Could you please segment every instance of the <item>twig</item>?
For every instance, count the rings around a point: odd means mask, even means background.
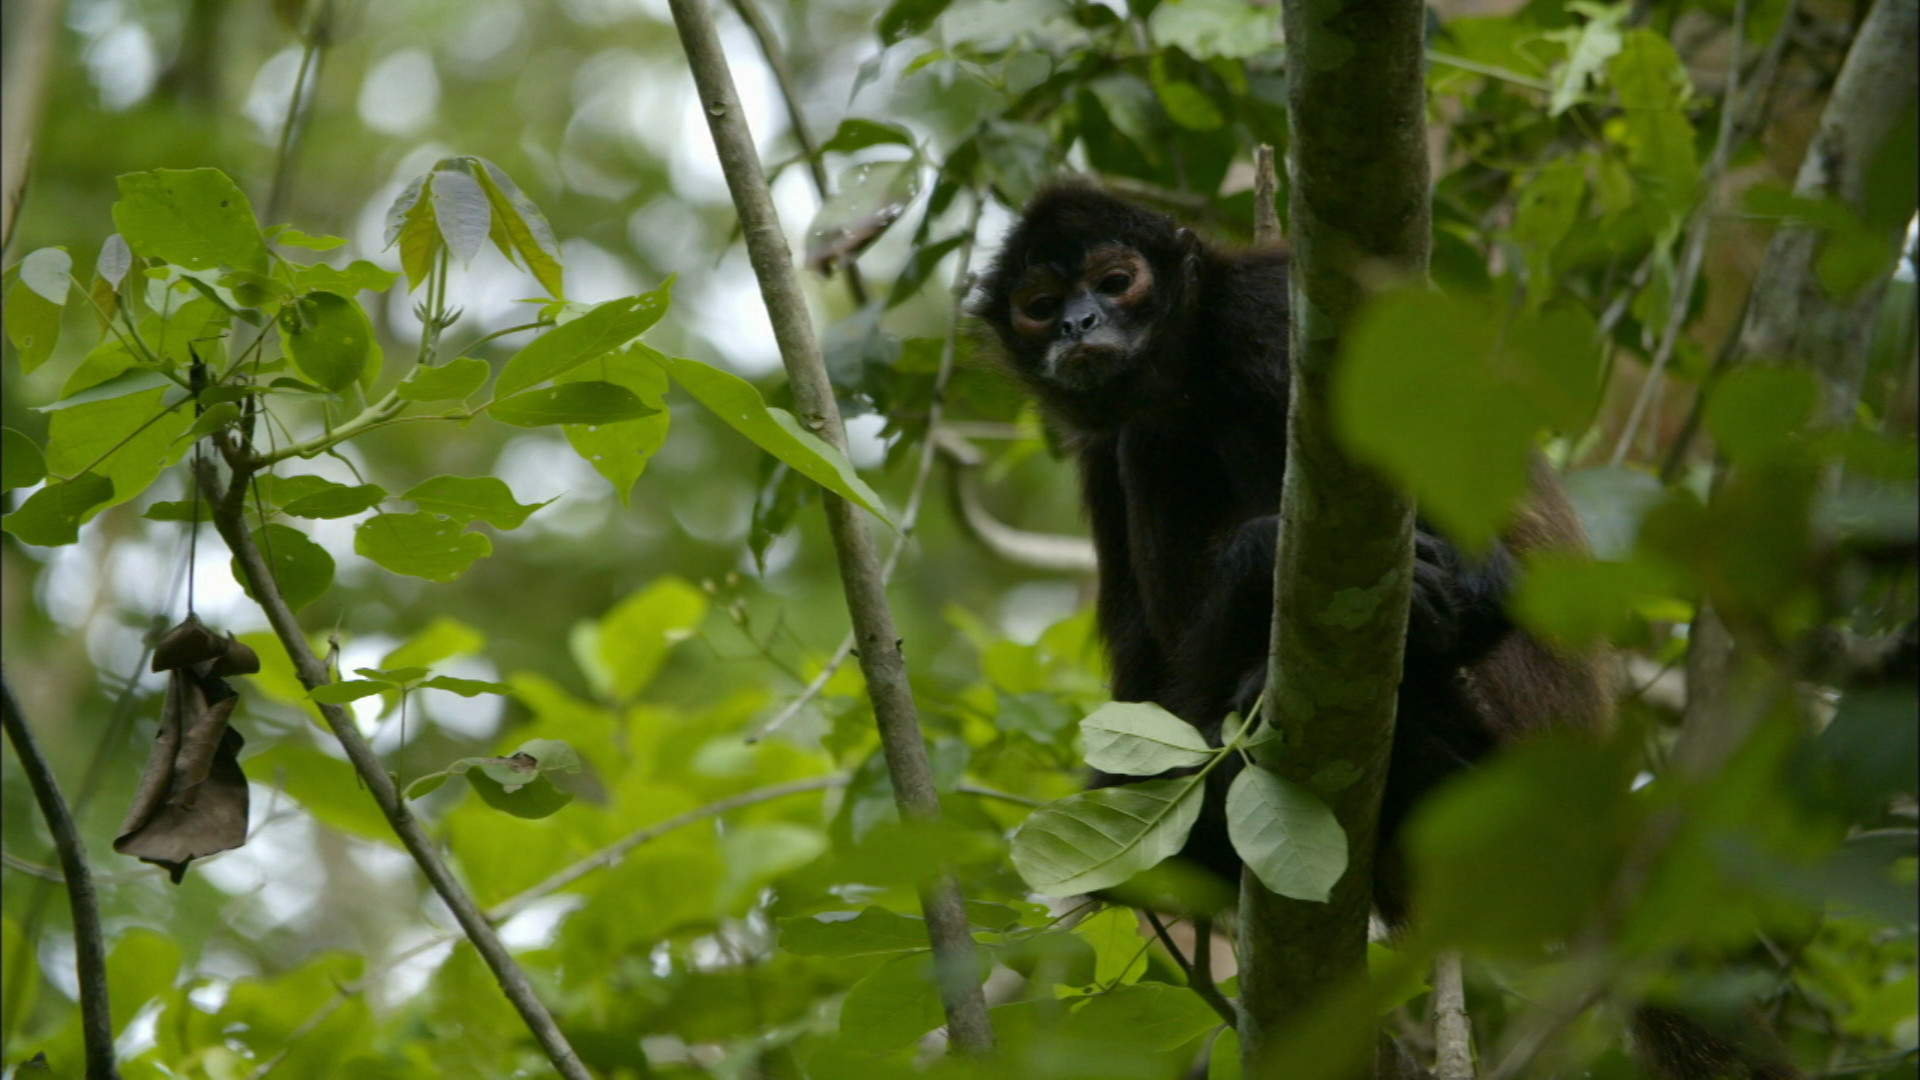
[[[1432,1019],[1436,1051],[1435,1080],[1474,1080],[1474,1065],[1471,1023],[1465,1007],[1461,955],[1454,951],[1445,951],[1436,956],[1433,964]]]
[[[838,451],[845,452],[845,432],[783,234],[726,60],[704,0],[671,0],[670,7],[686,55],[782,356],[800,420]],[[933,823],[941,817],[939,803],[874,545],[859,508],[828,491],[822,499],[896,802],[905,820]],[[986,1054],[994,1043],[974,957],[974,946],[959,887],[949,873],[923,885],[920,893],[952,1046],[967,1054]]]
[[[56,55],[56,40],[60,25],[59,9],[62,5],[55,0],[29,0],[16,11],[9,4],[9,21],[4,69],[4,93],[0,95],[0,131],[5,142],[0,143],[0,253],[8,249],[27,188],[35,136],[40,126],[48,76]]]
[[[1648,374],[1635,401],[1609,463],[1615,466],[1622,464],[1643,419],[1656,398],[1691,305],[1691,301],[1703,256],[1708,229],[1718,200],[1716,188],[1736,134],[1735,116],[1740,110],[1739,76],[1747,6],[1746,0],[1737,0],[1733,16],[1731,51],[1716,144],[1699,180],[1702,186],[1701,200],[1689,225],[1669,313]]]
[[[292,163],[297,147],[297,133],[303,133],[306,114],[317,88],[325,48],[332,42],[333,0],[319,0],[305,30],[305,44],[288,103],[276,149],[273,174],[265,205],[265,220],[269,225],[277,223],[292,178]]]
[[[830,196],[830,187],[819,145],[813,137],[804,115],[794,77],[770,25],[753,0],[730,0],[754,37],[764,59],[774,77],[788,114],[791,131],[799,145],[819,199],[823,205]],[[866,307],[868,297],[854,253],[850,252],[836,261],[844,272],[850,298],[856,307]]]
[[[1255,172],[1254,195],[1254,240],[1257,245],[1265,246],[1279,243],[1281,238],[1277,204],[1277,177],[1273,147],[1267,143],[1255,147],[1254,158]]]
[[[1212,963],[1212,940],[1213,920],[1208,917],[1195,917],[1192,924],[1194,929],[1194,952],[1191,969],[1188,973],[1190,987],[1233,1029],[1238,1030],[1239,1012],[1235,1005],[1221,993],[1213,976]]]
[[[0,716],[47,825],[60,860],[74,926],[76,972],[79,986],[87,1080],[117,1080],[119,1075],[115,1063],[105,953],[96,896],[82,840],[50,766],[41,753],[6,680],[0,672]]]
[[[393,830],[468,937],[556,1069],[568,1080],[591,1080],[585,1068],[527,978],[464,886],[456,879],[437,848],[399,794],[393,780],[361,734],[350,714],[339,705],[314,703]],[[228,545],[261,608],[291,660],[301,684],[310,691],[331,681],[325,666],[313,652],[244,522],[242,502],[230,496],[244,494],[250,473],[238,470],[224,489],[211,462],[201,458],[195,476],[206,493],[216,529]],[[229,440],[221,439],[221,452],[231,461],[245,459]]]
[[[1085,537],[1028,531],[1009,526],[995,518],[983,503],[976,478],[985,456],[956,433],[943,428],[934,434],[940,452],[949,464],[949,493],[955,515],[967,535],[1000,559],[1025,568],[1064,574],[1093,574],[1098,567],[1092,542]]]
[[[970,263],[973,244],[985,199],[975,198],[965,229],[956,267],[949,325],[932,391],[925,434],[912,485],[901,518],[901,533],[881,568],[882,584],[889,583],[916,528],[936,448],[936,435],[944,415],[944,396],[954,365],[958,331],[970,282]],[[852,652],[855,638],[851,632],[845,636],[820,670],[782,710],[745,739],[751,745],[784,725],[820,693]]]

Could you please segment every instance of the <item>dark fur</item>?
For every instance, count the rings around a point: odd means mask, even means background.
[[[1265,682],[1288,395],[1287,258],[1280,250],[1226,252],[1211,247],[1168,219],[1083,185],[1067,183],[1041,193],[1005,240],[974,309],[997,333],[1008,360],[1078,460],[1100,565],[1098,620],[1111,662],[1114,699],[1158,702],[1218,742],[1220,722],[1230,710],[1245,714]],[[1395,839],[1413,805],[1436,785],[1507,742],[1553,727],[1598,730],[1610,709],[1598,658],[1560,653],[1514,627],[1504,611],[1522,551],[1585,549],[1585,535],[1551,468],[1535,457],[1529,501],[1493,552],[1471,560],[1423,522],[1417,525],[1415,576],[1395,734],[1381,816],[1374,898],[1390,924],[1406,920],[1407,888]],[[1014,328],[1009,296],[1031,267],[1051,265],[1058,279],[1074,282],[1085,248],[1116,243],[1144,254],[1154,273],[1151,297],[1098,309],[1144,344],[1126,357],[1105,353],[1064,375],[1041,370],[1049,341]],[[1635,1017],[1635,1034],[1643,1059],[1661,1080],[1787,1080],[1798,1076],[1762,1027],[1730,1040],[1675,1012],[1648,1008]],[[1226,836],[1221,804],[1237,760],[1214,770],[1209,802],[1183,855],[1235,882],[1240,864]],[[1131,777],[1097,776],[1096,785],[1130,782]]]
[[[996,330],[1013,371],[1027,384],[1080,462],[1085,502],[1101,566],[1097,616],[1112,664],[1114,698],[1158,702],[1217,740],[1220,721],[1231,710],[1246,711],[1264,684],[1288,396],[1287,256],[1277,250],[1227,252],[1213,248],[1166,218],[1082,185],[1063,185],[1040,194],[1008,237],[985,279],[976,312]],[[1472,561],[1422,523],[1417,532],[1416,576],[1396,734],[1382,814],[1383,860],[1375,895],[1390,921],[1403,917],[1406,898],[1390,843],[1417,798],[1459,768],[1482,758],[1500,741],[1553,725],[1596,726],[1606,701],[1593,663],[1556,654],[1516,631],[1503,611],[1516,565],[1507,545]],[[1008,295],[1031,266],[1054,263],[1070,281],[1084,247],[1114,241],[1144,253],[1154,269],[1155,297],[1137,316],[1153,320],[1151,338],[1126,369],[1093,388],[1067,386],[1037,370],[1044,344],[1012,327]],[[1516,549],[1583,545],[1577,520],[1544,464],[1536,472],[1536,501],[1507,537]],[[1239,863],[1225,836],[1215,798],[1186,852],[1188,859],[1235,878]]]

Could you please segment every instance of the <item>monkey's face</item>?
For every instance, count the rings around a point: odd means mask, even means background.
[[[1008,297],[1008,320],[1018,340],[1014,352],[1031,377],[1069,390],[1088,391],[1102,388],[1134,370],[1152,327],[1153,275],[1147,258],[1130,247],[1108,243],[1085,249],[1076,259],[1030,264],[1015,281]]]

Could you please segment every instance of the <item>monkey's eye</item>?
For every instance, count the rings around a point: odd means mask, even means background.
[[[1043,322],[1051,320],[1060,309],[1060,302],[1058,298],[1050,296],[1040,296],[1029,300],[1024,307],[1023,312],[1026,317],[1037,322]]]
[[[1126,273],[1116,272],[1107,275],[1098,283],[1098,291],[1109,296],[1117,296],[1125,292],[1132,284],[1132,277]]]

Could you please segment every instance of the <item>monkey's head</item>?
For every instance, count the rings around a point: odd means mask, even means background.
[[[973,312],[993,327],[1015,372],[1057,411],[1081,425],[1113,420],[1169,371],[1154,371],[1161,342],[1178,340],[1188,319],[1186,299],[1200,242],[1165,216],[1133,205],[1082,183],[1054,185],[1037,196],[1005,239],[1001,251],[983,279]]]

